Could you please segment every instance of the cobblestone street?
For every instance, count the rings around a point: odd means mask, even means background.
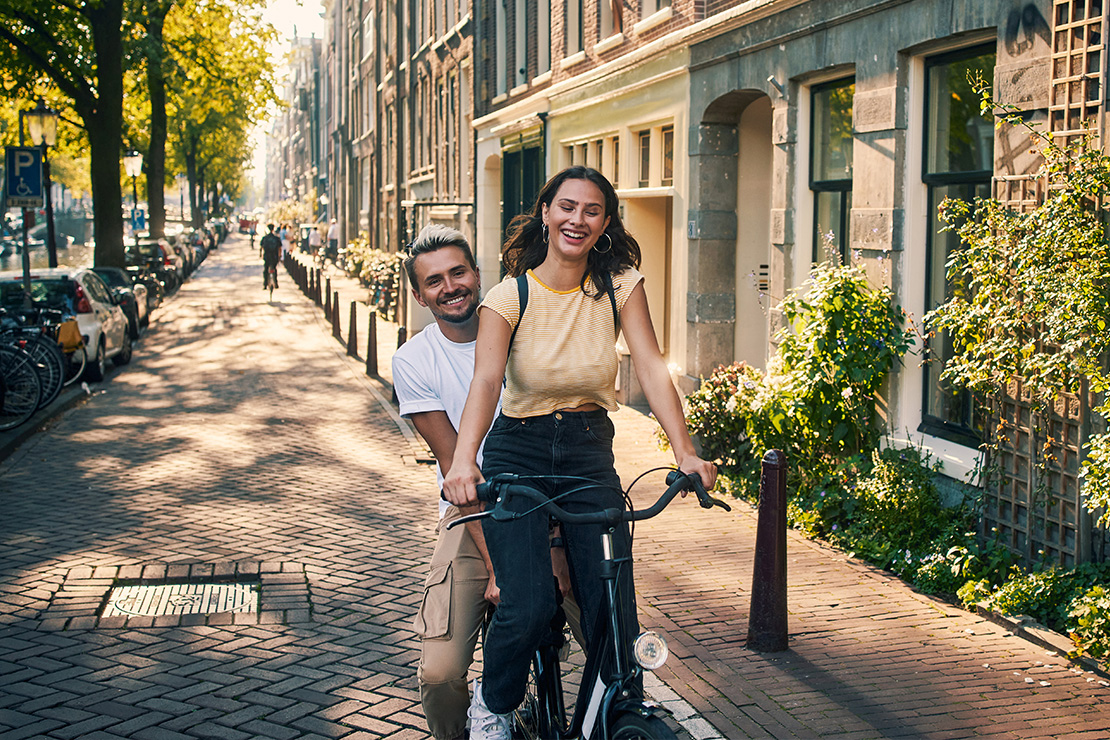
[[[420,648],[411,628],[431,550],[436,507],[434,468],[417,460],[419,449],[388,403],[388,386],[367,377],[332,337],[318,310],[283,273],[272,304],[261,287],[261,266],[245,237],[234,235],[159,312],[128,365],[0,462],[0,731],[6,738],[425,738],[415,672]],[[702,511],[689,498],[636,529],[637,581],[643,625],[665,631],[673,653],[652,693],[675,709],[685,738],[1066,738],[1110,738],[1110,688],[1104,677],[1069,667],[1065,660],[961,609],[919,594],[889,575],[790,533],[790,651],[763,655],[746,650],[746,634],[756,513],[743,503],[731,513]],[[262,583],[262,613],[211,617],[96,618],[96,610],[112,581],[192,574],[248,576]],[[626,408],[616,415],[619,469],[626,484],[639,472],[671,460],[655,447],[651,419]],[[645,484],[638,501],[658,492]]]

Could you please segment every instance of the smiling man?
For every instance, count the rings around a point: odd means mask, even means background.
[[[415,300],[430,310],[436,320],[397,350],[392,361],[394,383],[402,415],[410,419],[436,456],[438,484],[450,468],[457,430],[473,374],[480,278],[471,249],[463,235],[455,229],[435,224],[425,227],[412,244],[404,264]],[[415,628],[421,638],[422,651],[418,674],[422,703],[431,734],[438,740],[463,739],[470,700],[466,679],[486,611],[498,601],[498,591],[479,522],[447,530],[447,523],[478,508],[460,509],[441,500],[437,541]]]

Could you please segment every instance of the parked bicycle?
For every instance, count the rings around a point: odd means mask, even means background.
[[[608,524],[601,536],[603,557],[601,574],[606,594],[586,651],[587,659],[572,717],[568,720],[561,673],[560,651],[566,639],[559,614],[553,622],[552,633],[537,650],[533,658],[525,700],[514,713],[515,735],[528,740],[569,740],[573,738],[599,738],[603,740],[675,740],[676,736],[661,717],[665,710],[642,696],[642,671],[661,668],[669,654],[663,637],[649,630],[637,636],[628,634],[623,612],[635,605],[622,603],[617,587],[619,568],[631,562],[631,553],[615,553],[612,532],[623,522],[633,522],[655,517],[681,492],[694,491],[702,508],[717,506],[730,511],[729,505],[708,495],[699,478],[673,470],[667,477],[668,488],[651,507],[641,510],[605,508],[595,512],[571,513],[558,506],[558,501],[576,492],[571,490],[552,499],[529,484],[546,480],[581,480],[584,488],[595,488],[600,484],[589,479],[560,476],[520,476],[501,473],[478,485],[478,498],[492,505],[486,511],[454,520],[448,527],[487,517],[495,521],[513,521],[540,511],[565,524]],[[514,496],[530,500],[534,506],[519,514],[505,507]]]

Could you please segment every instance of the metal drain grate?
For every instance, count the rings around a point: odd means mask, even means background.
[[[228,613],[258,613],[259,590],[257,584],[223,583],[182,583],[178,584],[117,586],[110,590],[108,601],[100,617],[125,616],[151,616]]]

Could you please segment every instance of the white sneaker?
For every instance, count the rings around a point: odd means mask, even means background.
[[[482,698],[480,680],[474,680],[471,703],[467,713],[470,723],[470,740],[511,740],[511,714],[495,714],[490,711]]]

